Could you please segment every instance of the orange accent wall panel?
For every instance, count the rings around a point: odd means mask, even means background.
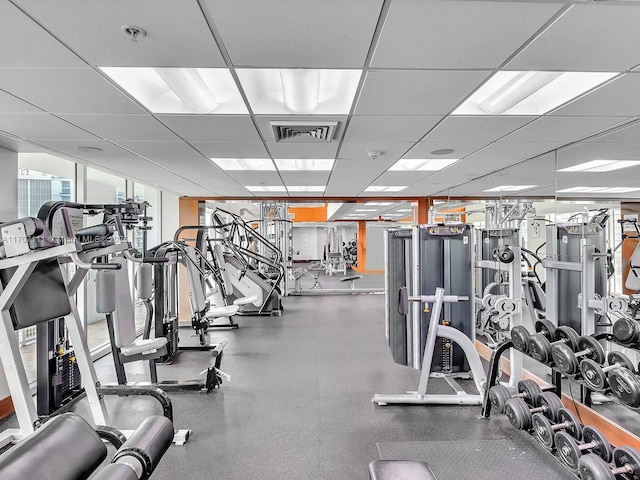
[[[292,221],[295,222],[327,222],[327,203],[323,207],[289,207],[289,212],[295,215]]]

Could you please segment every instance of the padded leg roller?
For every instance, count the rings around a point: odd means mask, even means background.
[[[138,480],[136,473],[130,466],[122,464],[110,464],[98,470],[98,473],[90,480]]]
[[[153,472],[164,454],[172,442],[174,434],[173,423],[163,416],[153,416],[145,419],[131,436],[114,455],[112,463],[124,463],[136,471],[136,476],[141,479],[147,479]]]
[[[0,479],[23,480],[49,479],[54,480],[86,480],[107,456],[107,448],[90,425],[79,416],[71,413],[67,413],[55,417],[50,420],[42,427],[5,453],[0,456]]]
[[[370,463],[369,468],[370,480],[437,480],[431,469],[425,462],[417,461],[391,460],[377,460]]]

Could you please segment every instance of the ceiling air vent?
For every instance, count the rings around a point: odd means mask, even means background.
[[[331,142],[334,137],[339,122],[303,122],[281,121],[272,121],[271,124],[274,136],[275,142],[302,143],[314,143]]]

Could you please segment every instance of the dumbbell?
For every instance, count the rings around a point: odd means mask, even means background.
[[[533,425],[532,415],[539,412],[555,422],[557,417],[558,412],[563,406],[561,400],[555,393],[549,392],[541,392],[535,398],[535,408],[530,408],[522,398],[509,399],[505,405],[505,413],[509,419],[510,423],[516,428],[523,430],[531,430]]]
[[[613,394],[623,403],[634,408],[640,407],[640,378],[630,370],[622,367],[613,368],[609,373],[608,378],[609,385]]]
[[[624,317],[620,318],[613,324],[612,333],[615,339],[621,344],[632,345],[640,342],[640,324],[638,321]]]
[[[613,460],[615,467],[612,469],[609,464],[597,455],[593,454],[588,454],[581,457],[578,463],[579,472],[581,480],[615,480],[615,477],[622,474],[627,478],[634,480],[640,480],[640,452],[632,447],[624,446],[616,448],[613,452]]]
[[[580,458],[585,451],[595,454],[601,458],[606,462],[610,462],[612,457],[612,450],[611,446],[602,432],[593,426],[588,426],[583,429],[583,443],[579,443],[573,436],[564,431],[555,432],[555,444],[559,455],[561,459],[571,470],[578,471],[578,463]]]
[[[529,356],[542,363],[549,364],[552,360],[552,350],[554,346],[561,345],[568,346],[572,351],[578,349],[579,335],[573,328],[566,326],[560,326],[555,329],[555,335],[553,343],[543,333],[538,333],[531,336],[528,343],[528,352]]]
[[[575,439],[580,439],[582,435],[582,426],[578,420],[572,412],[564,408],[559,408],[557,415],[558,423],[552,424],[545,416],[540,413],[535,413],[532,418],[533,429],[539,441],[546,447],[550,449],[554,447],[554,436],[555,432],[562,430],[568,433]]]
[[[584,359],[580,362],[580,371],[583,379],[587,386],[596,390],[604,390],[607,386],[607,382],[606,373],[618,367],[622,367],[634,372],[635,366],[627,356],[620,352],[611,351],[607,356],[607,366],[602,366],[593,360],[588,358]]]
[[[511,340],[515,349],[523,353],[527,353],[528,349],[528,343],[531,336],[530,332],[523,326],[520,325],[515,327],[511,331]],[[541,319],[535,322],[535,329],[537,333],[541,333],[551,340],[555,337],[555,327],[552,322],[545,319]]]
[[[605,353],[603,348],[599,342],[594,337],[588,336],[581,336],[579,338],[577,351],[572,350],[568,344],[557,344],[552,347],[552,356],[556,367],[563,373],[570,375],[576,375],[579,371],[579,358],[583,357],[592,359],[599,364],[605,363]]]
[[[493,410],[501,414],[504,412],[506,401],[512,398],[521,398],[528,404],[533,405],[536,396],[544,391],[548,391],[556,388],[553,386],[540,387],[534,380],[520,380],[517,385],[517,389],[518,393],[514,393],[512,389],[502,385],[496,385],[489,390],[489,398]]]

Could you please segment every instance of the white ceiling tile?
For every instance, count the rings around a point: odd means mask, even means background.
[[[619,123],[622,120],[618,117],[576,117],[546,116],[538,119],[504,138],[503,141],[510,142],[555,142],[568,143],[578,141],[595,133]]]
[[[409,115],[440,116],[448,114],[488,77],[489,71],[435,71],[413,70],[370,70],[367,75],[355,111],[355,115],[392,115],[405,116]]]
[[[469,142],[481,142],[488,143],[495,141],[528,123],[537,117],[501,116],[449,116],[431,132],[424,140],[426,142],[438,141],[443,142],[454,142],[462,139]]]
[[[71,113],[140,114],[145,113],[140,106],[130,99],[101,75],[91,68],[8,68],[0,70],[0,88],[47,111],[58,114]]]
[[[350,141],[375,141],[380,139],[384,139],[388,141],[401,141],[399,142],[417,141],[427,133],[443,117],[437,116],[410,116],[406,117],[394,116],[353,116],[350,122],[345,136],[345,140]]]
[[[31,114],[0,114],[0,130],[22,138],[36,140],[54,139],[63,140],[75,140],[96,139],[95,135],[85,131],[61,119],[46,113],[33,113]]]
[[[249,116],[192,115],[159,115],[158,118],[183,138],[188,141],[204,141],[243,142],[259,142],[260,138]]]
[[[411,172],[403,171],[404,172],[396,171],[385,171],[376,181],[376,183],[387,185],[411,185],[435,174],[437,172],[429,171],[409,171]]]
[[[226,171],[227,174],[241,184],[247,186],[270,185],[283,185],[281,180],[276,171]]]
[[[40,109],[18,98],[3,91],[0,91],[0,114],[11,113],[43,113],[43,110]]]
[[[286,185],[300,185],[311,186],[326,185],[329,178],[330,172],[326,171],[281,171],[280,174],[283,180]]]
[[[633,73],[623,75],[600,87],[588,94],[573,101],[553,112],[552,115],[605,116],[632,117],[637,115],[640,111],[640,96],[636,94],[640,88],[640,74]]]
[[[201,154],[187,143],[180,141],[137,141],[118,141],[117,144],[140,155],[155,161],[159,158],[166,159],[175,159],[186,158],[203,159]]]
[[[584,142],[565,148],[558,150],[557,157],[558,168],[565,168],[592,160],[599,159],[609,159],[634,150],[640,148],[640,141],[638,144],[622,143],[601,143],[595,141],[591,142]]]
[[[558,143],[532,142],[497,142],[465,158],[465,164],[474,164],[482,161],[486,161],[490,162],[491,171],[510,164],[542,154],[554,149]]]
[[[346,2],[339,0],[325,0],[319,5],[316,0],[287,0],[275,2],[265,2],[261,0],[247,0],[240,2],[229,0],[206,0],[208,7],[233,63],[240,66],[272,67],[361,68],[364,64],[373,36],[383,2],[379,0],[353,0]]]
[[[368,161],[371,159],[364,153],[368,151],[377,152],[384,152],[376,159],[381,163],[386,164],[389,166],[400,158],[413,146],[413,142],[394,142],[380,141],[358,142],[348,142],[344,141],[340,153],[339,158],[344,159],[360,159]]]
[[[47,151],[45,148],[36,146],[29,143],[25,142],[0,134],[0,148],[16,152],[30,152],[30,153]]]
[[[111,0],[107,2],[99,0],[59,0],[55,2],[36,2],[25,0],[18,0],[19,4],[54,34],[93,66],[210,67],[225,66],[224,61],[197,2],[186,0],[138,0],[134,2],[123,0]],[[144,29],[148,35],[134,43],[121,29],[126,25],[133,25]]]
[[[275,140],[271,122],[292,122],[301,123],[312,122],[315,124],[319,124],[327,122],[338,122],[338,124],[334,134],[333,142],[338,143],[337,142],[342,136],[347,118],[347,116],[324,116],[302,115],[273,115],[269,116],[259,115],[256,118],[256,122],[261,133],[266,142],[272,142]]]
[[[268,158],[267,151],[262,143],[240,142],[203,142],[191,141],[190,143],[205,156],[211,158]]]
[[[273,158],[323,159],[335,158],[339,144],[336,140],[332,142],[306,143],[289,143],[285,142],[273,143],[267,143],[267,147]]]
[[[325,196],[356,196],[361,192],[387,168],[387,162],[379,160],[366,160],[346,159],[338,160],[335,165],[329,183],[325,192]]]
[[[430,152],[446,149],[453,149],[452,153],[444,155],[438,155],[435,158],[463,158],[484,147],[489,142],[481,141],[469,142],[462,140],[452,140],[446,141],[427,141],[416,144],[414,148],[403,157],[407,159],[415,159],[434,158],[434,154]]]
[[[607,134],[600,135],[593,139],[594,142],[601,143],[619,143],[623,144],[628,143],[638,143],[640,136],[640,124],[636,122],[626,127],[616,129],[612,132]],[[617,121],[622,121],[619,117]]]
[[[638,27],[638,5],[607,5],[591,3],[586,5],[575,5],[546,30],[531,44],[506,66],[510,69],[523,70],[599,71],[623,71],[640,64],[640,53],[636,47],[640,42],[640,31]]]
[[[393,0],[372,61],[372,67],[408,68],[494,68],[500,65],[561,8],[562,5],[508,2],[475,2],[455,1]]]
[[[2,42],[0,42],[0,67],[26,67],[35,66],[40,67],[85,66],[84,62],[76,55],[47,32],[10,2],[0,2],[0,30],[2,34]]]
[[[95,134],[106,139],[114,141],[127,140],[133,141],[137,140],[142,141],[148,140],[163,141],[179,140],[179,138],[166,127],[156,119],[150,115],[61,115],[61,117],[76,125],[90,131]]]

